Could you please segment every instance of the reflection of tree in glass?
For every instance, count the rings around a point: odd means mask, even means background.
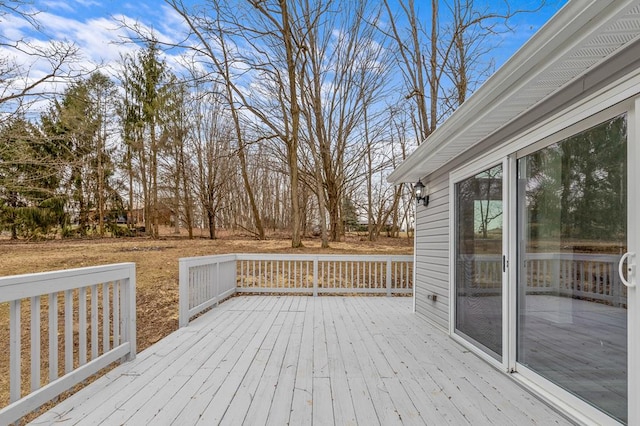
[[[581,239],[587,239],[607,241],[626,234],[626,116],[620,116],[536,152],[527,157],[527,208],[529,212],[530,238],[560,238],[566,241]]]
[[[477,204],[479,208],[480,220],[478,231],[484,239],[488,238],[489,226],[502,216],[502,208],[496,208],[495,203],[502,200],[502,184],[502,165],[492,168],[477,175],[474,180],[477,186],[476,192],[477,196]]]

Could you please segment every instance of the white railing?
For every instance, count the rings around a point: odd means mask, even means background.
[[[111,364],[123,359],[132,360],[136,354],[135,279],[135,263],[124,263],[111,265],[14,276],[0,278],[0,304],[9,303],[10,339],[9,346],[10,404],[0,410],[0,424],[10,424]],[[30,336],[22,332],[22,321],[29,323]],[[29,359],[30,369],[23,369],[21,364],[24,359]],[[22,389],[23,380],[30,385],[28,391]],[[29,341],[28,345],[23,344],[23,338]],[[41,353],[45,353],[45,359],[41,359]]]
[[[316,295],[329,293],[352,294],[411,294],[413,290],[413,255],[386,256],[382,255],[293,255],[263,254],[232,254],[234,255],[212,256],[180,259],[180,326],[186,326],[191,318],[236,292],[257,293],[303,293]]]
[[[183,258],[179,259],[179,327],[187,326],[190,318],[218,303],[236,292],[236,255],[231,255],[219,255],[199,257]]]
[[[618,263],[621,256],[613,255],[599,255],[564,253],[531,253],[526,255],[525,272],[527,281],[526,294],[552,294],[583,299],[591,299],[614,306],[621,306],[626,305],[626,287],[622,285],[618,273]],[[476,287],[468,290],[477,293],[488,294],[500,292],[502,276],[502,257],[493,255],[476,255],[458,260],[458,273],[472,274]]]
[[[621,256],[615,255],[598,255],[562,253],[558,254],[527,254],[527,292],[537,294],[551,293],[571,297],[583,299],[593,299],[617,307],[626,306],[626,288],[621,282],[618,272],[618,263]]]

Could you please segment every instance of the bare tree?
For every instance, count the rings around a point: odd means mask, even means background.
[[[390,58],[385,56],[387,51],[385,41],[370,22],[377,22],[380,16],[381,9],[368,1],[350,2],[327,1],[301,4],[299,21],[304,22],[304,26],[301,30],[306,36],[303,73],[305,79],[302,94],[302,100],[309,131],[306,142],[318,146],[312,148],[313,157],[317,159],[321,173],[314,172],[322,181],[323,194],[326,200],[330,225],[329,240],[339,241],[343,232],[343,220],[341,210],[348,187],[355,184],[354,178],[363,174],[359,170],[367,150],[368,120],[381,115],[376,113],[367,115],[368,110],[382,107],[380,101],[390,84]],[[364,146],[357,141],[364,138]]]
[[[233,161],[235,155],[233,145],[234,126],[229,122],[229,111],[225,107],[224,97],[220,95],[216,85],[198,83],[192,95],[191,104],[193,126],[190,133],[191,146],[195,154],[195,185],[196,193],[205,213],[211,240],[216,238],[216,227],[217,217],[225,205],[225,201],[234,198],[231,192],[232,186],[232,180],[237,163]]]
[[[292,247],[302,246],[301,234],[298,165],[298,152],[300,125],[300,109],[298,104],[297,69],[303,40],[295,39],[295,23],[285,0],[265,2],[257,1],[231,5],[216,1],[211,2],[212,9],[209,17],[204,13],[191,13],[181,0],[165,0],[183,17],[199,44],[196,49],[207,58],[217,73],[223,77],[227,90],[227,100],[237,113],[239,105],[261,123],[266,138],[278,137],[285,146],[291,192],[290,200],[292,215],[291,221]],[[232,66],[240,62],[244,63],[254,74],[253,86],[262,85],[263,95],[267,87],[271,95],[260,97],[256,89],[250,97],[243,83],[243,74],[233,73]],[[238,140],[241,140],[240,119],[239,115],[236,122]],[[247,46],[241,51],[237,47],[241,45]],[[254,217],[260,218],[259,212],[255,212]],[[223,59],[219,58],[221,52]]]
[[[440,121],[463,103],[467,96],[493,70],[493,63],[482,61],[488,51],[493,47],[490,37],[496,33],[509,31],[508,21],[517,14],[533,12],[539,9],[527,10],[512,10],[507,1],[479,7],[474,0],[451,0],[444,2],[437,0],[430,0],[430,20],[425,24],[418,19],[414,0],[398,0],[401,13],[395,14],[389,0],[383,0],[389,16],[388,28],[379,27],[396,43],[396,61],[404,77],[406,94],[406,99],[411,99],[415,106],[414,126],[418,144],[425,139],[433,132]],[[407,36],[399,23],[405,20],[408,24]],[[441,16],[441,4],[445,5],[445,17]],[[540,0],[540,7],[545,1]]]
[[[49,40],[44,43],[38,42],[32,38],[24,37],[17,39],[12,39],[0,34],[0,121],[5,120],[13,116],[18,116],[23,112],[34,102],[56,93],[56,83],[65,84],[78,78],[83,74],[83,70],[77,65],[80,56],[78,47],[72,43],[50,40],[47,35],[42,33],[42,28],[37,14],[29,9],[30,2],[19,0],[4,1],[0,2],[0,24],[9,19],[17,19],[27,22],[33,34],[41,36]]]

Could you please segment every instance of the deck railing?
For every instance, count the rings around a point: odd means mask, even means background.
[[[526,256],[525,264],[526,284],[527,294],[551,294],[569,297],[594,300],[618,307],[626,305],[626,287],[622,285],[618,273],[618,264],[620,256],[614,255],[559,253],[531,253]],[[459,259],[458,264],[459,271],[472,274],[477,287],[465,290],[472,291],[476,294],[499,294],[502,280],[502,257],[493,255],[476,255],[465,258]]]
[[[14,276],[0,278],[0,305],[9,303],[10,341],[10,364],[9,369],[10,404],[0,410],[0,424],[10,424],[106,367],[122,359],[133,360],[136,354],[135,293],[135,263],[124,263],[111,265]],[[23,321],[27,322],[30,335],[24,345],[21,325]],[[24,359],[30,359],[30,368],[23,369],[21,364]],[[22,389],[23,381],[31,383],[28,391]],[[41,359],[41,353],[45,353],[45,359]]]
[[[236,254],[228,255],[188,258],[180,259],[180,326],[186,326],[191,317],[214,305],[235,292],[264,293],[305,293],[314,295],[331,293],[335,294],[356,293],[381,294],[411,294],[413,290],[413,255],[388,256],[384,255],[289,255],[267,254]]]

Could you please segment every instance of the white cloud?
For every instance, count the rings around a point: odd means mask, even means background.
[[[76,70],[92,71],[99,66],[101,71],[112,76],[117,75],[121,55],[136,51],[141,46],[128,42],[136,34],[124,24],[135,26],[155,35],[161,41],[168,42],[181,37],[182,26],[177,15],[168,8],[156,8],[154,20],[157,24],[153,26],[148,22],[141,22],[130,13],[111,16],[85,17],[75,17],[81,15],[70,11],[78,7],[83,7],[99,4],[92,0],[76,0],[68,2],[62,2],[55,0],[47,0],[38,4],[40,11],[35,18],[42,25],[38,32],[24,17],[8,14],[3,16],[0,28],[0,39],[15,41],[20,40],[24,41],[23,49],[0,48],[0,56],[21,67],[20,78],[7,79],[0,87],[0,93],[8,93],[15,92],[48,74],[51,68],[47,58],[38,57],[28,52],[34,49],[44,50],[52,43],[72,43],[79,49],[80,57],[69,66]],[[183,68],[180,64],[180,50],[163,55],[169,67]],[[62,93],[67,82],[62,83],[50,83],[40,88],[49,93]],[[37,103],[41,107],[47,103],[42,101]],[[137,7],[136,13],[140,13],[142,7]]]
[[[43,10],[48,11],[56,10],[69,12],[73,12],[75,9],[69,1],[59,0],[49,0],[45,1],[42,1],[41,4],[43,6]]]

